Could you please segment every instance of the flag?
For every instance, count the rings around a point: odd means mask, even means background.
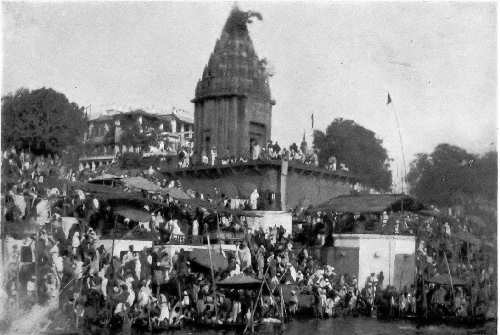
[[[311,128],[314,129],[314,114],[311,114]]]
[[[390,94],[388,92],[386,105],[389,105],[392,101]]]

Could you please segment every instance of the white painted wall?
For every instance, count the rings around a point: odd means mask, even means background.
[[[413,255],[415,252],[415,236],[391,235],[363,234],[334,234],[335,247],[340,247],[359,248],[359,263],[358,286],[359,290],[363,288],[368,277],[373,273],[377,275],[382,271],[384,275],[383,287],[395,284],[395,275],[394,270],[396,254],[404,254]]]
[[[127,251],[129,246],[130,245],[134,245],[134,251],[142,251],[144,247],[148,248],[152,248],[152,241],[143,240],[145,241],[137,240],[115,240],[115,246],[114,255],[119,256],[121,251]],[[186,251],[191,251],[194,249],[207,249],[209,245],[161,245],[161,247],[165,247],[168,253],[172,255],[176,252],[180,251],[180,249],[184,249]],[[215,244],[217,245],[212,245],[212,249],[219,251],[221,246],[224,251],[236,251],[237,245],[229,244],[221,244],[223,245]],[[103,244],[105,248],[108,252],[111,252],[112,246],[112,239],[106,239],[100,240],[97,244],[98,246]]]
[[[290,212],[280,211],[251,211],[256,214],[261,215],[261,217],[246,217],[249,229],[253,231],[259,230],[261,228],[267,232],[269,228],[282,226],[286,230],[285,235],[287,236],[292,233],[292,215]]]
[[[141,251],[145,248],[152,248],[152,241],[144,240],[120,240],[116,239],[114,247],[114,255],[119,256],[121,251],[128,251],[129,245],[134,245],[134,251]],[[102,239],[97,242],[97,246],[104,245],[104,248],[111,254],[113,239]]]

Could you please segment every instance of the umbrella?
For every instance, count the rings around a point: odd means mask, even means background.
[[[246,275],[244,274],[240,274],[231,277],[227,277],[227,278],[221,281],[217,282],[217,286],[223,288],[233,289],[257,288],[262,284],[262,281]]]
[[[210,269],[211,267],[210,257],[208,249],[195,249],[191,251],[189,257],[193,263],[195,263],[205,268]],[[213,250],[211,253],[213,268],[215,272],[223,271],[227,269],[228,265],[227,259],[221,254]]]
[[[162,190],[162,188],[154,183],[142,177],[130,177],[124,179],[124,183],[129,187],[135,188],[152,192],[157,192]]]

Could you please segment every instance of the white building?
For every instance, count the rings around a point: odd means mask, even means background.
[[[334,247],[324,248],[322,257],[324,262],[335,267],[335,272],[339,275],[348,273],[351,277],[355,274],[358,279],[358,288],[362,289],[371,273],[375,273],[378,276],[381,271],[384,277],[382,288],[384,288],[390,285],[400,289],[405,286],[409,288],[414,282],[416,268],[415,261],[415,236],[399,235],[359,234],[334,234]]]

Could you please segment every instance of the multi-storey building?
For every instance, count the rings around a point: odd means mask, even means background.
[[[175,156],[182,147],[191,147],[193,135],[193,120],[185,112],[176,110],[168,114],[157,114],[149,113],[141,109],[132,110],[128,112],[111,109],[98,117],[90,120],[84,140],[86,150],[85,155],[80,158],[80,162],[85,166],[108,164],[119,154],[130,152],[138,153],[144,156],[158,155]]]

